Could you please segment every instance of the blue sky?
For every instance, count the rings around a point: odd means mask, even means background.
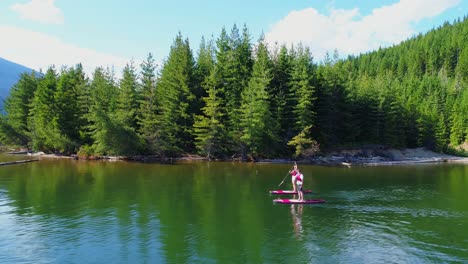
[[[134,0],[130,1],[92,0],[0,0],[0,56],[35,69],[44,69],[51,65],[72,65],[81,61],[89,73],[96,67],[113,65],[118,72],[131,58],[138,64],[149,52],[153,53],[158,61],[162,61],[167,56],[174,37],[179,31],[190,40],[192,48],[196,54],[201,37],[217,37],[223,26],[230,30],[233,24],[241,25],[246,24],[252,36],[252,42],[256,41],[263,31],[271,48],[276,43],[294,44],[301,42],[309,46],[317,60],[322,59],[326,51],[338,50],[341,55],[357,54],[397,43],[414,35],[440,25],[445,21],[452,21],[468,14],[468,0],[394,0],[374,1],[340,0],[330,1],[308,0],[252,0],[222,1],[210,0],[188,1],[152,1]]]

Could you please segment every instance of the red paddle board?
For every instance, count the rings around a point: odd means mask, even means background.
[[[300,201],[296,199],[276,199],[272,201],[276,202],[274,203],[289,204],[312,204],[321,203],[325,203],[325,200],[319,199],[308,200],[304,200]]]

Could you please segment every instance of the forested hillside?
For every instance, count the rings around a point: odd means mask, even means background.
[[[142,65],[127,64],[120,80],[116,80],[110,71],[98,67],[90,79],[86,78],[81,65],[59,71],[51,67],[44,75],[24,74],[12,90],[5,107],[6,113],[0,120],[2,141],[48,152],[74,153],[78,151],[81,155],[123,155],[154,154],[164,156],[176,156],[185,153],[198,153],[210,158],[239,156],[274,157],[312,154],[319,149],[367,144],[384,144],[390,147],[413,147],[424,146],[442,152],[448,152],[467,141],[468,124],[468,19],[448,23],[423,35],[419,35],[396,46],[341,60],[334,54],[326,57],[322,63],[315,62],[309,49],[300,45],[293,47],[268,47],[261,38],[253,44],[246,26],[241,30],[235,26],[229,32],[223,28],[217,40],[203,40],[195,56],[188,41],[179,32],[174,41],[169,54],[158,72],[151,53]]]
[[[390,48],[384,49],[357,57],[351,57],[336,64],[333,68],[345,76],[344,83],[348,110],[352,114],[350,126],[353,133],[346,133],[350,138],[344,141],[351,142],[360,142],[368,140],[374,142],[380,141],[388,145],[398,147],[410,147],[425,146],[445,153],[449,146],[457,146],[467,141],[468,121],[468,19],[452,24],[446,23],[442,26],[429,32]]]

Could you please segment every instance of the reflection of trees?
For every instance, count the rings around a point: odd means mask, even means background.
[[[86,162],[66,160],[46,161],[18,167],[13,170],[3,170],[10,176],[8,181],[0,181],[0,189],[4,189],[17,215],[34,215],[58,225],[72,248],[87,248],[83,245],[106,250],[106,254],[117,254],[143,260],[160,260],[171,263],[187,263],[200,261],[229,262],[235,260],[244,263],[260,263],[279,255],[287,248],[295,252],[297,245],[285,244],[278,232],[291,232],[287,208],[273,210],[266,189],[272,180],[265,175],[276,175],[278,169],[250,164],[226,163],[187,163],[175,165],[148,164],[117,162]],[[267,197],[268,202],[258,201]]]
[[[69,217],[73,217],[74,213],[72,209],[76,207],[82,198],[82,192],[76,191],[76,187],[80,186],[79,179],[74,172],[69,170],[69,164],[66,162],[58,162],[40,161],[42,162],[19,167],[10,174],[13,180],[10,185],[6,187],[18,214],[27,213],[31,213],[43,215],[55,215]],[[55,164],[50,167],[49,164]]]
[[[161,212],[161,224],[168,228],[164,230],[163,243],[168,255],[167,259],[172,263],[183,263],[192,262],[200,258],[227,262],[238,259],[240,254],[246,258],[239,262],[252,262],[257,263],[261,262],[261,252],[264,224],[261,208],[256,207],[252,202],[252,195],[259,191],[251,184],[252,178],[252,170],[243,166],[239,168],[238,164],[224,163],[196,163],[182,166],[192,166],[187,172],[175,172],[171,175],[177,178],[168,179],[171,183],[176,182],[176,186],[170,186],[171,190],[177,189],[177,191],[169,193],[167,199],[160,199],[158,207]]]
[[[92,243],[89,239],[93,240],[99,247],[112,248],[118,247],[118,251],[112,254],[130,255],[141,254],[143,260],[159,249],[148,245],[158,245],[154,242],[159,239],[159,223],[157,219],[158,212],[156,206],[153,202],[158,197],[153,190],[151,173],[141,169],[141,164],[121,163],[84,162],[65,160],[43,161],[25,166],[19,166],[14,170],[1,172],[8,174],[11,180],[6,187],[0,185],[0,189],[7,190],[6,194],[11,202],[16,214],[28,216],[32,215],[45,220],[55,222],[65,234],[69,233],[67,243],[75,244],[77,249],[81,246]],[[111,241],[110,245],[98,242],[100,241]],[[135,246],[140,249],[138,253],[134,253]],[[48,230],[39,230],[48,234]]]

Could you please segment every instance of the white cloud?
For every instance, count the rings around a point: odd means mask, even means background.
[[[74,45],[66,43],[59,39],[45,34],[15,27],[11,26],[0,25],[0,36],[2,36],[2,41],[0,41],[0,57],[4,58],[31,68],[37,70],[41,69],[45,70],[50,66],[54,64],[58,70],[62,66],[73,66],[78,63],[82,63],[86,73],[91,74],[95,68],[102,66],[107,67],[114,67],[116,76],[120,76],[122,69],[131,59],[103,53],[90,49],[78,47]],[[136,60],[135,65],[140,65]]]
[[[61,10],[55,6],[54,0],[31,0],[30,2],[22,4],[15,4],[10,7],[13,10],[19,13],[22,18],[38,22],[50,24],[64,24],[64,16]]]
[[[337,49],[340,55],[356,54],[376,49],[380,46],[387,46],[398,43],[410,37],[416,33],[412,26],[423,19],[436,16],[458,4],[461,0],[401,0],[400,2],[374,9],[370,15],[360,16],[359,9],[355,8],[350,10],[332,9],[328,16],[319,13],[316,9],[312,8],[292,12],[275,24],[265,36],[265,40],[269,43],[284,43],[288,45],[300,43],[309,46],[314,56],[321,60],[327,51]]]

